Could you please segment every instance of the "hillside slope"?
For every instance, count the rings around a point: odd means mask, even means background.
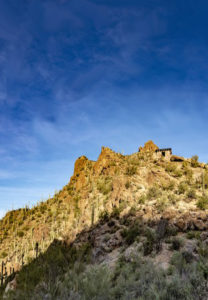
[[[172,155],[166,157],[154,155],[159,148],[149,141],[144,148],[140,148],[140,152],[125,156],[103,147],[97,161],[92,161],[83,156],[75,162],[74,173],[67,185],[53,197],[31,209],[27,208],[9,212],[0,222],[1,242],[0,246],[1,264],[3,260],[8,274],[14,268],[15,273],[21,270],[15,280],[15,293],[11,295],[11,299],[60,299],[93,299],[93,294],[93,287],[87,286],[84,291],[82,276],[89,277],[88,285],[94,281],[94,294],[98,295],[104,287],[96,285],[96,274],[104,279],[104,283],[110,292],[95,299],[153,299],[153,294],[146,293],[147,285],[140,283],[144,289],[143,293],[136,292],[136,283],[138,278],[133,278],[129,285],[135,286],[128,292],[129,286],[117,280],[124,280],[128,268],[143,268],[143,272],[154,285],[154,293],[161,293],[160,288],[161,281],[166,287],[166,295],[164,290],[164,298],[157,299],[187,299],[185,294],[170,296],[170,283],[164,276],[172,276],[176,281],[176,274],[187,281],[188,297],[193,296],[196,291],[192,283],[193,279],[183,275],[192,272],[187,270],[195,267],[200,283],[201,296],[197,291],[199,299],[207,299],[206,278],[208,271],[206,266],[208,237],[208,200],[206,193],[208,182],[208,169],[207,165],[199,163],[196,157],[186,159]],[[133,276],[134,271],[128,270],[128,276]],[[160,273],[160,284],[155,281]],[[123,285],[123,291],[116,292]],[[111,279],[105,278],[109,272]],[[151,271],[150,263],[155,266]],[[91,273],[94,277],[90,280]],[[76,282],[70,278],[76,278]],[[124,290],[128,290],[126,296]]]

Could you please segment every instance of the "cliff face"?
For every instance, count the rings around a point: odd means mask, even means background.
[[[125,156],[110,149],[103,147],[97,161],[91,161],[83,155],[76,160],[73,175],[67,185],[53,197],[31,209],[26,208],[8,213],[0,222],[1,243],[0,245],[1,261],[6,262],[6,268],[14,267],[16,271],[22,267],[22,254],[24,253],[24,265],[28,264],[36,255],[35,246],[39,242],[39,252],[44,253],[52,242],[57,239],[69,245],[82,230],[87,231],[99,221],[101,215],[111,213],[117,209],[122,219],[133,208],[136,212],[136,216],[147,222],[157,223],[162,218],[168,220],[169,224],[182,232],[189,230],[198,230],[202,231],[208,229],[206,190],[205,190],[208,179],[208,173],[207,166],[190,159],[167,161],[153,158],[150,153],[159,148],[150,140],[139,152]]]

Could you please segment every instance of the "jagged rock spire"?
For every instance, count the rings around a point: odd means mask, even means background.
[[[158,149],[160,148],[156,145],[154,143],[152,140],[149,140],[149,141],[145,143],[144,147],[139,146],[141,147],[139,147],[139,152],[153,152]]]

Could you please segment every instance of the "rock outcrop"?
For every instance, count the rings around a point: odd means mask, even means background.
[[[143,148],[141,145],[139,148],[139,152],[153,152],[157,150],[158,149],[160,148],[156,145],[154,143],[151,139],[150,141],[146,142]]]
[[[183,162],[185,160],[184,157],[179,156],[175,155],[172,155],[170,159],[170,161],[175,162]]]

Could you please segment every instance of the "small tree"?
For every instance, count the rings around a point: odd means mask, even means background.
[[[199,157],[197,155],[193,155],[195,156],[192,156],[191,161],[191,166],[195,168],[196,166],[197,168],[199,164],[198,161]]]

